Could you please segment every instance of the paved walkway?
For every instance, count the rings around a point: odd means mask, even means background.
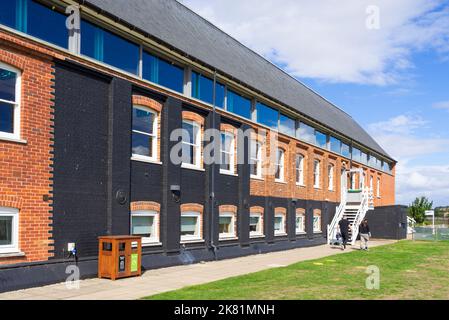
[[[297,262],[319,258],[342,253],[341,250],[324,245],[316,247],[304,248],[225,260],[191,265],[186,265],[146,271],[142,277],[111,281],[103,279],[89,279],[80,281],[79,289],[68,289],[64,283],[0,294],[0,300],[6,299],[11,300],[57,300],[61,299],[68,300],[132,300],[193,285],[202,284],[235,276],[256,272],[266,269],[286,266]],[[371,247],[393,243],[396,241],[384,240],[375,240],[371,242]]]

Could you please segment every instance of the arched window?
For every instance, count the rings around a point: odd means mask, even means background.
[[[321,210],[317,209],[316,208],[313,212],[313,229],[315,233],[319,233],[322,232],[321,222],[322,220],[321,214]]]
[[[334,189],[334,175],[335,169],[334,171],[334,166],[333,164],[329,164],[328,169],[328,187],[329,191],[333,191]]]
[[[305,209],[297,209],[296,212],[296,233],[298,234],[305,233]]]
[[[319,189],[320,187],[321,172],[321,167],[320,160],[314,160],[314,188]]]
[[[19,239],[18,228],[19,210],[14,208],[0,207],[0,253],[15,253],[19,252]]]
[[[181,238],[181,242],[197,241],[201,241],[203,238],[203,206],[199,204],[182,204],[181,207],[181,225],[180,230]]]
[[[278,147],[276,154],[275,173],[275,181],[280,182],[284,182],[285,180],[285,153],[283,149],[279,148]]]
[[[234,133],[227,131],[221,131],[221,159],[220,172],[227,174],[235,174],[235,137]]]
[[[159,114],[152,110],[146,107],[138,105],[133,106],[132,133],[132,158],[139,160],[144,160],[157,161],[158,151],[158,120]]]
[[[262,144],[255,139],[252,139],[251,142],[250,163],[251,176],[252,178],[261,179],[262,177]]]
[[[143,245],[147,244],[158,243],[159,241],[159,236],[160,216],[159,212],[151,210],[137,210],[131,212],[131,234],[134,235],[141,236]]]
[[[21,79],[21,72],[17,69],[0,62],[0,138],[13,139],[20,139],[20,123]]]
[[[304,184],[304,158],[302,155],[298,154],[297,156],[296,154],[296,160],[295,164],[296,168],[296,184],[300,186],[303,186]]]
[[[219,236],[220,240],[233,239],[237,237],[237,207],[232,205],[223,205],[219,207]]]
[[[277,236],[286,234],[286,212],[285,208],[277,208],[276,210],[275,208],[274,227],[275,235]]]
[[[250,237],[255,238],[259,237],[263,237],[264,233],[264,209],[261,207],[252,207],[250,210]]]
[[[182,166],[189,168],[201,168],[201,125],[195,121],[184,119],[182,125],[183,123],[183,130],[184,130],[182,142]]]

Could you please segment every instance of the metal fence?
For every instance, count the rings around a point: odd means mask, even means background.
[[[442,241],[449,241],[449,228],[445,226],[444,227],[440,226],[436,226],[435,228],[429,227],[415,227],[412,236],[413,240]]]

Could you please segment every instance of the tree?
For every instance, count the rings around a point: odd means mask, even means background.
[[[409,216],[416,220],[417,223],[423,223],[425,220],[425,211],[430,210],[432,209],[433,205],[433,201],[430,201],[428,198],[424,197],[419,197],[414,200],[414,202],[409,206],[408,210]]]

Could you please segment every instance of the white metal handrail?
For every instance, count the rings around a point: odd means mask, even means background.
[[[365,188],[362,193],[362,200],[359,208],[355,217],[351,228],[352,230],[351,240],[351,244],[354,245],[357,239],[359,232],[359,227],[361,223],[365,217],[367,212],[368,212],[370,206],[369,201],[370,203],[370,190],[369,188]]]
[[[336,239],[337,228],[336,228],[338,223],[343,217],[346,208],[347,192],[347,174],[344,174],[343,177],[341,184],[341,201],[339,206],[337,207],[336,212],[332,221],[330,225],[328,225],[327,229],[327,233],[328,237],[327,238],[328,244],[331,244],[332,241]]]

